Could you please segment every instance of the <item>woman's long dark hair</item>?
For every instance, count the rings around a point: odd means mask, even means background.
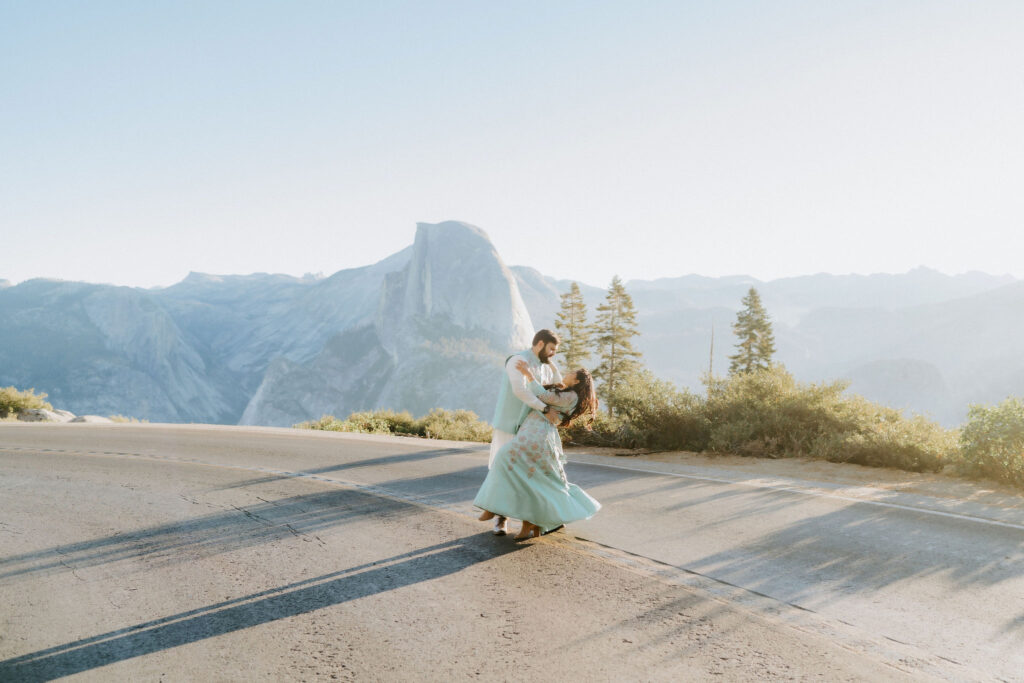
[[[563,392],[575,392],[577,396],[577,402],[572,412],[560,423],[559,427],[567,427],[581,417],[588,423],[592,422],[597,413],[598,407],[598,402],[591,373],[584,367],[574,371],[578,382],[574,386],[566,388],[564,384],[555,384],[545,385],[545,389]]]

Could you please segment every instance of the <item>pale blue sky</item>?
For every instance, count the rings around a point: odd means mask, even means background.
[[[922,264],[950,273],[975,270],[1024,276],[1024,2],[645,1],[289,2],[57,2],[0,2],[0,277],[17,282],[40,276],[146,286],[172,284],[192,270],[218,273],[325,272],[371,263],[411,243],[417,221],[465,220],[486,230],[507,263],[531,265],[547,274],[604,286],[614,273],[629,278],[745,273],[766,278],[820,272],[901,272]]]

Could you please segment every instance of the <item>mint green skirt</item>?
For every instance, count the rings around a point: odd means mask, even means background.
[[[558,430],[539,413],[533,411],[526,419],[514,438],[500,449],[474,501],[475,506],[502,516],[528,521],[540,527],[545,532],[564,524],[590,518],[601,508],[601,504],[579,487],[567,481],[563,465],[565,460]]]

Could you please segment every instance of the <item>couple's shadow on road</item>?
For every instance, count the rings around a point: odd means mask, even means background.
[[[206,639],[243,630],[454,574],[473,565],[493,560],[525,547],[494,536],[488,532],[427,546],[401,554],[194,609],[0,661],[0,681],[47,681]]]

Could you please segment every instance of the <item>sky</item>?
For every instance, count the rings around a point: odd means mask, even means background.
[[[37,276],[146,287],[171,285],[191,272],[320,274],[370,264],[412,243],[417,223],[462,220],[485,229],[505,262],[600,286],[612,279],[741,274],[767,279],[816,273],[903,272],[922,265],[952,274],[975,270],[1024,276],[1024,2],[730,0],[375,2],[0,1],[0,277],[17,283]]]

